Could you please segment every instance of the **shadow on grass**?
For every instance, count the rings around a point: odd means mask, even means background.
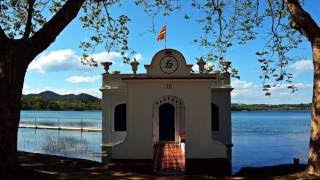
[[[207,175],[172,175],[154,174],[152,170],[148,169],[144,169],[143,165],[139,165],[135,164],[136,167],[140,167],[140,169],[131,169],[130,164],[119,164],[115,165],[109,164],[109,165],[93,161],[50,155],[24,152],[19,152],[19,160],[21,168],[17,170],[19,173],[10,174],[9,179],[157,179],[161,180],[172,179],[215,179],[217,178]],[[229,179],[231,178],[225,177],[217,179]]]
[[[152,179],[152,176],[143,174],[139,174],[131,172],[126,172],[114,171],[110,170],[108,165],[93,161],[73,158],[68,158],[59,156],[42,154],[22,152],[18,152],[19,158],[20,168],[13,173],[7,174],[8,179],[74,179],[129,179],[133,178],[140,179]]]
[[[93,161],[71,158],[49,155],[32,153],[22,152],[18,152],[20,167],[6,176],[9,178],[0,178],[1,179],[162,179],[236,179],[275,179],[320,179],[317,177],[310,177],[305,174],[306,165],[301,165],[295,166],[290,164],[261,167],[252,168],[250,167],[242,169],[232,177],[215,177],[202,174],[198,175],[194,174],[180,175],[163,175],[155,174],[151,171],[143,168],[138,171],[133,171],[129,168],[128,170],[128,164],[109,165]]]

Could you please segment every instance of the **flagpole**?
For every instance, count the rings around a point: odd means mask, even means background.
[[[167,22],[165,25],[166,29],[165,34],[165,48],[166,50],[166,45],[167,33]]]
[[[165,50],[166,48],[166,34],[165,36]]]

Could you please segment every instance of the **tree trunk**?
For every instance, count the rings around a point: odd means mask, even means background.
[[[20,119],[20,112],[22,91],[24,80],[25,73],[31,58],[28,54],[28,50],[27,43],[22,42],[22,40],[8,40],[0,45],[0,174],[5,174],[9,173],[13,170],[18,166],[17,159],[17,137],[18,127]]]
[[[28,10],[29,15],[25,33],[24,33],[23,38],[18,40],[10,39],[7,37],[2,27],[0,25],[0,176],[12,172],[9,170],[15,170],[18,165],[17,158],[17,139],[18,127],[20,119],[21,99],[24,80],[25,75],[28,65],[35,57],[37,55],[46,49],[72,20],[76,17],[85,0],[67,0],[58,12],[40,29],[29,39],[30,31],[30,18],[32,14],[32,1],[29,1],[31,9]]]
[[[313,55],[313,62],[314,72],[313,87],[312,110],[311,128],[311,132],[309,144],[308,166],[307,170],[308,174],[320,176],[320,29],[318,25],[308,12],[303,9],[301,5],[299,0],[285,0],[284,2],[287,4],[288,10],[291,16],[291,20],[294,24],[293,28],[299,31],[303,35],[311,42]]]
[[[313,58],[314,70],[313,89],[312,110],[311,129],[311,133],[309,147],[308,168],[308,173],[313,175],[320,176],[320,37],[317,37],[312,43]]]

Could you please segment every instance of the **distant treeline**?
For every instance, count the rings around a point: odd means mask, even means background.
[[[21,102],[22,102],[22,109],[25,110],[76,110],[80,111],[83,110],[101,110],[101,99],[98,98],[84,93],[77,95],[72,94],[64,95],[60,95],[56,93],[50,91],[46,91],[39,94],[35,94],[23,95]]]
[[[60,101],[44,101],[40,100],[36,101],[36,100],[27,102],[22,100],[22,109],[25,110],[75,110],[79,111],[84,110],[101,110],[101,103],[84,102],[80,103],[76,103]]]
[[[311,103],[307,104],[281,104],[277,105],[263,104],[232,104],[232,111],[261,111],[278,110],[310,110],[311,108]]]
[[[33,94],[23,95],[22,100],[22,109],[25,110],[101,110],[101,99],[88,94],[82,93],[78,95],[70,94],[64,95],[60,95],[51,91],[47,91],[37,94]],[[281,110],[311,110],[311,103],[308,104],[281,104],[277,105],[261,104],[232,104],[232,111],[258,111]]]

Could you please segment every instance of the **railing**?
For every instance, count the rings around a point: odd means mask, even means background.
[[[87,118],[72,118],[66,117],[62,118],[56,117],[38,117],[34,116],[36,117],[22,117],[21,122],[20,120],[19,128],[27,128],[42,129],[61,130],[72,131],[97,132],[101,132],[101,119]]]

